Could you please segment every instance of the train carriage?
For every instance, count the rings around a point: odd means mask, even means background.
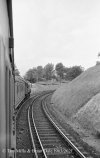
[[[16,123],[15,118],[16,118],[15,114],[15,110],[16,108],[25,97],[30,94],[30,88],[28,82],[27,82],[19,76],[17,77],[15,77],[14,65],[14,50],[13,33],[13,29],[12,10],[12,1],[10,0],[0,0],[0,158],[16,158]]]
[[[18,107],[25,97],[25,93],[26,91],[25,92],[26,88],[25,82],[23,78],[19,76],[15,76],[15,109]]]
[[[31,89],[30,86],[29,82],[25,80],[20,76],[15,76],[15,109],[19,108],[21,103],[22,103],[23,100],[30,96]]]
[[[28,97],[30,96],[31,90],[30,82],[26,81],[25,80],[26,84],[25,96]]]
[[[14,64],[13,45],[13,34],[12,15],[12,1],[10,0],[0,0],[0,157],[3,158],[11,158],[15,157],[14,149],[16,148],[15,135],[13,118],[14,110]]]

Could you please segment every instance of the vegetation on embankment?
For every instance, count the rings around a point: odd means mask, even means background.
[[[82,128],[89,130],[93,133],[98,132],[100,132],[100,92],[100,65],[98,65],[91,68],[90,68],[84,72],[79,76],[72,81],[67,84],[64,85],[57,89],[52,98],[53,105],[64,115],[70,120],[75,122],[75,121],[79,123],[80,124]]]

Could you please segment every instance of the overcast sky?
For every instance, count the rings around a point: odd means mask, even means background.
[[[80,65],[86,68],[93,66],[97,60],[97,55],[100,50],[100,0],[13,0],[13,12],[14,28],[15,50],[15,62],[22,76],[30,68],[36,67],[36,66],[40,65],[44,66],[48,63],[53,63],[55,66],[59,62],[61,62],[67,67],[75,65]]]

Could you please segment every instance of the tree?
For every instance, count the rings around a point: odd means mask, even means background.
[[[70,68],[66,67],[64,67],[63,70],[63,79],[67,80],[66,79],[66,76]]]
[[[97,60],[96,65],[100,65],[100,61],[98,61]]]
[[[29,82],[34,83],[34,81],[32,69],[29,69],[24,76],[24,79],[28,80]]]
[[[37,68],[33,67],[32,71],[33,75],[34,82],[38,81],[38,77]]]
[[[72,66],[74,67],[68,68],[67,74],[66,72],[66,77],[64,77],[68,80],[72,80],[78,76],[83,72],[83,68],[80,66]]]
[[[96,65],[100,65],[100,60],[98,61],[96,61]],[[100,53],[99,51],[97,57],[98,55],[98,60],[100,57]]]
[[[32,83],[36,82],[40,80],[42,80],[43,76],[43,70],[42,66],[37,66],[39,67],[33,67],[33,68],[28,70],[25,75],[24,78]]]
[[[48,63],[44,68],[44,78],[45,76],[46,80],[50,80],[52,77],[53,72],[54,68],[54,65],[52,63]]]
[[[43,79],[44,71],[42,66],[38,66],[37,69],[37,77],[38,81],[41,81]]]
[[[100,52],[98,52],[98,57],[100,57]]]
[[[57,75],[61,78],[59,79],[63,79],[64,74],[63,76],[64,71],[64,67],[62,63],[58,63],[57,65],[56,63],[55,69],[57,73]]]

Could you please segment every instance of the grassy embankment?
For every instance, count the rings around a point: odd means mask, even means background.
[[[53,105],[54,105],[56,109],[68,119],[72,121],[73,122],[78,122],[82,128],[83,128],[89,131],[93,134],[95,134],[100,133],[100,65],[98,65],[91,68],[90,68],[84,72],[79,76],[68,84],[64,84],[64,85],[57,89],[52,98]]]

